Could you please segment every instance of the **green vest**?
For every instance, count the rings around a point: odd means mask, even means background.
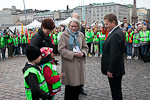
[[[128,32],[126,32],[126,41],[130,41],[131,41],[131,37],[134,32],[133,30],[128,36]],[[129,40],[128,39],[129,36]]]
[[[87,31],[85,35],[86,41],[87,43],[91,43],[93,39],[93,34],[91,30],[91,32]]]
[[[18,37],[14,38],[13,37],[14,46],[18,46],[19,45],[19,41]]]
[[[87,29],[85,29],[85,34],[87,31]]]
[[[10,36],[8,39],[8,44],[11,43],[13,43],[13,38]]]
[[[53,34],[53,40],[55,45],[58,45],[58,41],[59,43],[58,38],[58,34],[56,35],[57,34]]]
[[[36,68],[32,67],[30,68],[29,68],[25,71],[24,76],[24,77],[25,91],[27,99],[28,100],[32,100],[32,94],[31,90],[29,86],[26,82],[25,77],[26,77],[30,74],[28,73],[32,73],[36,75],[38,80],[38,82],[40,89],[41,89],[47,93],[49,92],[49,90],[47,84],[43,75],[41,75],[41,74]]]
[[[51,37],[52,33],[51,34],[50,32],[49,37]]]
[[[140,41],[144,42],[148,42],[149,40],[149,31],[146,31],[146,33],[145,37],[142,31],[140,31]]]
[[[99,42],[99,38],[96,36],[100,33],[98,31],[96,35],[94,35],[93,43],[94,42]]]
[[[32,34],[28,33],[28,39],[31,40],[31,38],[32,38],[34,33],[30,33]]]
[[[98,33],[100,34],[100,38],[99,36],[100,41],[104,41],[106,36],[101,33],[103,32]]]
[[[3,37],[0,37],[0,48],[6,47],[5,46],[5,41]]]
[[[57,33],[59,34],[59,38],[61,36],[62,32]]]
[[[138,36],[139,38],[139,33],[135,38],[135,33],[133,36],[133,43],[137,43],[138,44],[139,43]]]
[[[24,37],[20,36],[20,43],[22,44],[26,44],[27,42],[26,36],[22,36]]]
[[[58,72],[53,70],[53,65],[49,62],[45,64],[44,65],[42,68],[42,75],[43,73],[44,67],[47,66],[52,70],[52,76],[54,76],[58,75]],[[58,82],[57,82],[53,84],[52,85],[52,92],[58,92],[60,90],[61,86],[61,84],[59,80]]]

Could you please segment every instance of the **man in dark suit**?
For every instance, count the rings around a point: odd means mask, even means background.
[[[105,26],[109,32],[108,37],[105,42],[103,46],[103,53],[101,63],[101,67],[102,73],[108,76],[108,78],[111,90],[113,100],[122,100],[122,90],[121,85],[122,77],[125,73],[124,62],[124,53],[125,37],[122,31],[119,27],[118,25],[117,18],[114,14],[109,14],[104,17],[104,22]]]

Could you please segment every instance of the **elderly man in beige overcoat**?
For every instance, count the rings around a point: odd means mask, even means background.
[[[65,73],[65,77],[62,78],[62,84],[65,85],[65,100],[78,100],[79,98],[80,91],[81,85],[85,84],[85,77],[86,79],[85,73],[86,71],[85,66],[86,58],[88,50],[88,47],[86,43],[84,35],[79,31],[80,27],[80,24],[78,20],[79,19],[73,18],[69,21],[68,27],[62,34],[60,38],[60,40],[58,46],[58,50],[61,55],[61,59],[62,73]],[[70,46],[72,39],[74,39],[73,42],[73,48],[71,51]],[[73,50],[77,47],[79,47],[79,50],[75,51]],[[77,35],[74,37],[73,38],[73,34],[76,34],[77,32]],[[77,45],[78,44],[80,45]]]

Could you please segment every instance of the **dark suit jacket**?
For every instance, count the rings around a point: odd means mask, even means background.
[[[124,33],[122,31],[118,26],[117,28],[113,30],[113,31],[108,37],[105,42],[103,46],[103,53],[101,63],[101,69],[103,74],[107,75],[107,73],[108,71],[112,73],[113,73],[113,77],[117,77],[121,76],[125,74],[124,61],[124,54],[125,38]]]

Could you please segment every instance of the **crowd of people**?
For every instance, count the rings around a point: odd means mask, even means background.
[[[149,40],[150,42],[150,27],[149,22],[148,20],[144,21],[141,23],[137,24],[133,24],[131,25],[128,23],[126,18],[123,19],[123,24],[122,24],[119,26],[122,30],[124,33],[126,38],[125,41],[126,41],[125,46],[125,54],[127,57],[127,59],[132,59],[132,58],[136,60],[139,58],[143,58],[145,52],[149,51],[150,45]],[[29,28],[27,29],[29,30],[22,34],[21,35],[19,31],[13,34],[9,31],[8,27],[0,36],[0,59],[6,60],[5,52],[6,54],[6,48],[8,48],[8,58],[13,57],[20,55],[21,55],[25,56],[25,50],[26,46],[30,44],[31,39],[38,30],[36,30],[33,28]],[[94,26],[88,26],[86,22],[81,21],[81,31],[84,35],[86,40],[86,42],[89,48],[88,55],[89,57],[93,57],[91,56],[94,55],[94,57],[98,57],[98,54],[101,58],[102,56],[102,51],[103,45],[108,36],[109,32],[107,30],[103,24],[103,26],[99,26],[97,21]],[[66,26],[62,25],[59,26],[61,27],[55,27],[55,28],[49,35],[51,38],[53,46],[54,51],[54,55],[59,55],[58,49],[58,45],[60,37],[63,31],[65,30]]]
[[[150,51],[150,27],[149,22],[148,20],[144,21],[141,23],[136,24],[134,23],[131,25],[128,23],[126,18],[123,19],[123,24],[119,25],[120,29],[122,29],[123,32],[125,36],[125,50],[124,55],[126,55],[129,60],[133,58],[133,59],[137,60],[139,58],[143,58],[145,53],[146,52]],[[85,33],[86,42],[89,48],[88,56],[91,57],[91,53],[96,55],[93,57],[98,57],[98,55],[99,53],[101,58],[102,57],[103,49],[102,51],[103,45],[109,34],[109,31],[104,27],[106,26],[98,26],[98,23],[96,23],[91,27],[85,27],[85,24],[85,23],[82,24],[85,28]]]
[[[149,21],[144,21],[137,25],[134,24],[130,25],[125,17],[123,20],[123,24],[118,26],[117,17],[113,14],[109,14],[104,17],[104,25],[100,26],[97,21],[94,26],[88,26],[86,22],[79,23],[79,14],[74,13],[71,19],[68,24],[68,26],[60,25],[60,27],[56,27],[52,19],[47,19],[43,20],[41,27],[37,30],[32,28],[28,28],[26,32],[19,34],[18,30],[12,34],[8,27],[0,36],[0,58],[4,60],[6,59],[5,55],[6,51],[6,48],[8,48],[8,58],[9,58],[21,55],[24,56],[26,55],[28,60],[25,65],[22,71],[24,75],[25,89],[27,100],[37,100],[43,98],[43,99],[54,100],[55,94],[61,90],[61,84],[65,86],[65,93],[64,100],[79,100],[79,94],[81,93],[87,95],[83,88],[86,81],[85,78],[86,74],[85,73],[85,61],[87,56],[92,57],[94,54],[94,57],[102,57],[101,65],[102,73],[108,76],[112,94],[113,100],[122,100],[121,83],[122,77],[125,73],[124,62],[124,56],[122,55],[127,55],[127,59],[132,59],[133,56],[136,61],[139,57],[143,58],[145,53],[150,50],[150,28]],[[61,63],[62,73],[58,74],[57,69],[58,61],[54,59],[56,55],[61,55]],[[62,77],[62,83],[59,82]],[[119,99],[113,99],[115,98],[121,98]]]
[[[23,56],[25,56],[26,52],[26,46],[30,44],[31,39],[37,31],[38,30],[34,30],[34,32],[32,28],[28,28],[28,32],[27,30],[26,32],[22,34],[18,31],[14,33],[15,32],[13,32],[8,28],[6,28],[0,35],[0,60],[4,60],[8,58],[12,58],[20,55]],[[6,57],[6,48],[8,52],[8,57]]]

